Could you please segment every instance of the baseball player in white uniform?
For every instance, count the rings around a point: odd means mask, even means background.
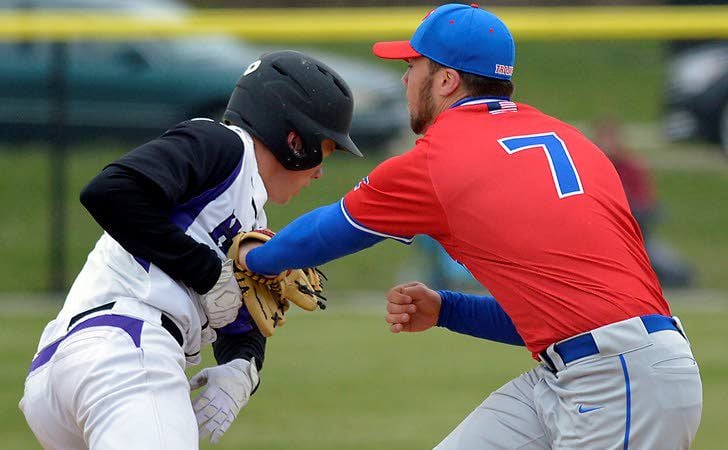
[[[198,449],[198,436],[217,442],[258,385],[265,352],[265,340],[242,305],[240,291],[226,255],[234,234],[268,226],[263,207],[268,199],[281,205],[322,174],[322,160],[338,148],[362,156],[348,135],[353,109],[352,93],[339,75],[318,60],[292,50],[268,53],[249,66],[235,87],[222,122],[197,118],[177,125],[160,137],[137,148],[106,167],[81,193],[81,201],[105,231],[76,279],[58,316],[46,326],[31,365],[20,406],[34,434],[45,449],[166,449]],[[212,342],[218,366],[202,370],[188,382],[184,368],[200,362],[200,346]],[[190,389],[203,388],[191,403]]]

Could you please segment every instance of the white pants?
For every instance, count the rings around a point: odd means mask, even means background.
[[[550,346],[547,351],[557,369],[555,373],[543,364],[513,380],[494,392],[437,446],[435,450],[474,449],[514,449],[645,450],[654,449],[667,450],[688,449],[697,431],[702,411],[702,387],[698,368],[686,339],[677,331],[666,330],[648,334],[639,317],[603,327],[591,332],[599,346],[599,353],[564,364]]]
[[[30,373],[25,384],[25,392],[20,405],[30,427],[43,447],[48,450],[71,450],[86,449],[111,450],[146,449],[191,450],[198,449],[198,435],[196,422],[189,396],[189,385],[184,371],[185,361],[183,351],[173,337],[157,323],[144,321],[138,347],[128,332],[120,328],[109,326],[97,326],[86,328],[71,335],[62,342],[50,360]]]

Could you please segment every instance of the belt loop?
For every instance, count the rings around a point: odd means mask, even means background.
[[[687,342],[689,346],[691,346],[690,342],[688,338],[683,325],[680,319],[676,316],[672,316],[673,323],[674,323],[680,333],[684,338]]]
[[[550,371],[555,374],[556,374],[557,371],[555,366],[545,350],[539,354],[539,356],[540,360],[543,366],[544,366]]]
[[[553,365],[557,372],[565,369],[566,367],[564,362],[560,355],[556,352],[555,348],[555,344],[552,344],[544,351],[548,356],[551,360]]]

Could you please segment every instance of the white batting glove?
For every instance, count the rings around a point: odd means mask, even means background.
[[[205,439],[208,435],[212,444],[218,443],[223,435],[239,412],[248,402],[252,393],[260,380],[254,358],[249,362],[242,359],[235,359],[223,365],[204,369],[190,379],[190,386],[192,390],[205,386],[205,389],[193,400],[193,408],[195,412],[198,425],[200,440]]]
[[[201,305],[205,312],[209,321],[210,328],[221,328],[235,320],[242,305],[242,293],[233,274],[233,260],[227,260],[222,265],[221,275],[215,285],[205,294],[201,296]]]
[[[207,326],[201,330],[201,345],[210,344],[217,340],[217,334],[215,330],[211,326]]]

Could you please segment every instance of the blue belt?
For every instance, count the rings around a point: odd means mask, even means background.
[[[594,355],[599,353],[599,349],[591,333],[585,333],[554,345],[554,350],[561,358],[564,364],[566,364],[582,358]],[[674,319],[670,317],[659,315],[649,315],[640,317],[648,333],[652,333],[667,330],[672,330],[681,332],[677,326]],[[541,359],[553,368],[555,367],[546,351],[542,351],[540,355]]]

